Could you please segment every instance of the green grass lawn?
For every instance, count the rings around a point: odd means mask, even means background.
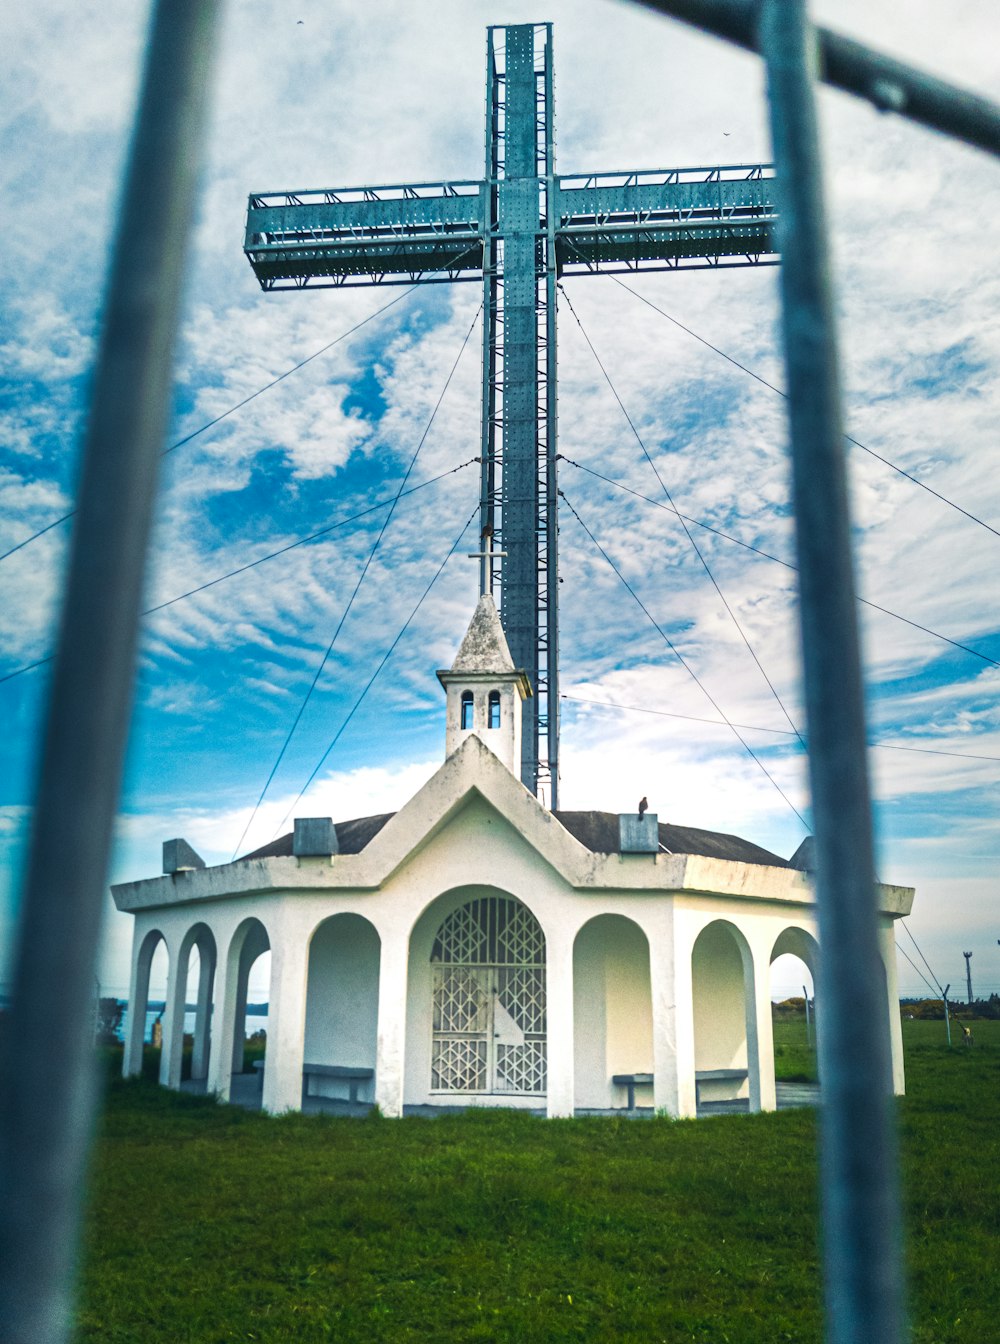
[[[112,1083],[95,1157],[82,1279],[79,1339],[92,1344],[220,1344],[224,1341],[477,1341],[758,1344],[821,1339],[820,1285],[816,1247],[815,1113],[809,1110],[682,1122],[603,1119],[546,1121],[506,1111],[401,1121],[254,1114],[162,1090],[142,1080]],[[946,1050],[942,1023],[906,1022],[908,1096],[900,1105],[913,1331],[915,1344],[1000,1340],[1000,1218],[998,1214],[1000,1023],[977,1023],[975,1048]],[[802,1023],[782,1022],[776,1028],[778,1074],[807,1076],[813,1066]]]

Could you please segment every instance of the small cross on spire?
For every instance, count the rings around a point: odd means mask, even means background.
[[[468,558],[475,558],[480,560],[480,596],[488,595],[492,596],[493,561],[505,558],[506,552],[493,550],[493,528],[488,524],[483,529],[481,537],[481,551],[473,553],[468,553]]]

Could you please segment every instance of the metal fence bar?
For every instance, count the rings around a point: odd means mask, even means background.
[[[816,884],[822,954],[820,991],[823,1015],[819,1043],[823,1098],[821,1126],[822,1232],[827,1310],[827,1338],[831,1344],[896,1344],[903,1336],[899,1208],[886,980],[877,939],[877,896],[867,764],[863,683],[854,586],[837,349],[814,93],[815,39],[803,0],[764,0],[760,14],[777,182],[783,328],[791,438],[806,710],[817,860]]]
[[[1000,155],[1000,105],[951,84],[828,29],[817,27],[818,77],[825,82],[871,102],[881,110],[893,112],[996,155]],[[762,0],[637,0],[641,4],[723,38],[752,51],[759,51],[758,25]]]
[[[0,1088],[0,1335],[5,1344],[61,1344],[69,1333],[80,1199],[91,1127],[93,1083],[91,1017],[95,961],[132,696],[139,603],[169,397],[172,353],[206,101],[206,84],[218,7],[216,0],[160,0],[156,7],[120,214],[78,494],[79,502],[42,752],[19,933],[12,1006],[6,1026]]]

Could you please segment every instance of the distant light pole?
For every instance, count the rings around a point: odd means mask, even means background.
[[[949,1048],[951,1045],[950,1022],[948,1004],[948,992],[950,988],[950,981],[943,991],[943,998],[946,1028],[947,1042]]]
[[[810,1017],[810,1013],[809,996],[807,987],[803,986],[805,1005],[805,1012],[807,1045],[808,1049],[812,1047],[812,1035]]]
[[[967,988],[967,998],[970,1006],[973,1002],[973,993],[971,975],[971,961],[972,951],[962,952],[966,962]]]

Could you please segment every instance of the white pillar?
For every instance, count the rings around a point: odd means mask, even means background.
[[[673,949],[673,931],[668,924],[649,935],[653,1041],[654,1110],[676,1117],[680,1114],[678,1067],[676,994]]]
[[[162,1045],[159,1078],[160,1085],[177,1090],[180,1086],[187,977],[190,949],[182,957],[181,948],[169,949],[170,955],[165,1011],[163,1016]]]
[[[749,1106],[751,1112],[776,1110],[772,1015],[769,989],[770,983],[770,967],[768,948],[754,948],[751,953],[751,966],[745,969],[745,974],[749,973],[750,983],[746,985]]]
[[[379,991],[377,1017],[377,1040],[374,1099],[384,1116],[397,1119],[403,1115],[407,1018],[409,940],[404,931],[394,930],[380,934]]]
[[[308,940],[290,920],[280,928],[271,945],[272,957],[268,1017],[268,1033],[262,1104],[264,1110],[274,1113],[301,1109],[303,1082],[304,1042],[308,953]]]
[[[147,953],[144,947],[144,937],[140,939],[140,924],[136,919],[133,937],[133,953],[128,1005],[127,1029],[123,1057],[123,1077],[129,1077],[141,1074],[142,1066],[146,1011],[150,970],[152,955]]]
[[[898,985],[894,920],[880,916],[878,939],[885,971],[889,1036],[890,1043],[893,1093],[897,1095],[905,1095],[905,1073]]]
[[[573,938],[560,928],[546,929],[547,1111],[549,1118],[572,1117],[575,1109],[573,995]]]
[[[246,1029],[246,1014],[248,995],[249,974],[254,960],[249,956],[246,943],[239,957],[236,985],[234,1017],[234,1030],[230,1068],[231,1073],[242,1073],[245,1051]]]
[[[207,1079],[210,1059],[211,1017],[216,954],[214,946],[205,936],[199,945],[199,978],[191,1074],[192,1080]]]
[[[223,1101],[228,1101],[231,1093],[231,1081],[233,1069],[234,1038],[237,1016],[237,984],[240,973],[241,958],[233,953],[232,948],[227,948],[224,956],[218,954],[215,975],[214,1004],[214,1049],[210,1052],[209,1091],[214,1093]]]
[[[697,1112],[695,1077],[695,1051],[692,962],[693,939],[682,911],[675,915],[673,927],[673,967],[676,1091],[676,1117],[681,1118],[694,1118]]]

